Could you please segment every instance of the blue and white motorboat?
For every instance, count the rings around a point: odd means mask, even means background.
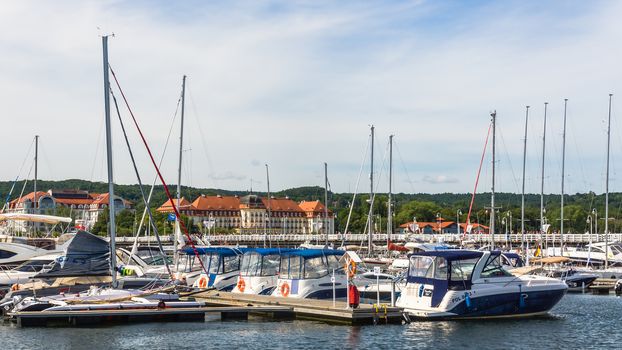
[[[240,258],[247,248],[227,247],[196,247],[196,255],[192,247],[187,247],[182,250],[186,253],[183,257],[182,264],[177,266],[177,271],[186,271],[184,277],[189,285],[199,288],[213,288],[224,291],[231,291],[236,285],[240,267]],[[202,270],[201,264],[197,261],[200,257],[205,271]]]
[[[496,251],[446,250],[415,253],[409,256],[410,261],[406,284],[396,304],[414,317],[430,319],[459,318],[525,317],[545,314],[554,307],[569,289],[563,281],[546,277],[529,275],[515,276],[506,271],[502,264],[501,253]]]
[[[345,299],[347,294],[347,276],[339,259],[346,253],[342,250],[316,249],[307,249],[288,252],[281,254],[279,273],[277,284],[277,288],[273,291],[272,296],[296,298],[321,299],[332,299],[333,295],[338,299]]]
[[[254,294],[263,295],[270,295],[276,287],[279,273],[279,269],[281,254],[293,251],[296,249],[266,248],[259,248],[246,251],[241,258],[241,265],[237,282],[232,291],[234,293]]]

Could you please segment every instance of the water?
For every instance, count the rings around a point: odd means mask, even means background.
[[[194,349],[198,348],[231,349],[410,349],[418,348],[461,349],[598,349],[622,347],[622,333],[618,329],[618,324],[622,317],[622,299],[611,296],[566,295],[547,317],[535,319],[511,320],[418,322],[406,325],[352,327],[328,325],[321,323],[305,321],[269,321],[259,318],[252,318],[247,321],[225,322],[215,319],[200,323],[158,323],[81,328],[19,328],[9,324],[0,327],[0,334],[3,349],[30,349],[34,348],[63,349],[135,349],[139,348],[162,349]]]

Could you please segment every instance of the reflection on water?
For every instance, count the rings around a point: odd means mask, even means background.
[[[622,299],[611,296],[567,295],[548,317],[533,319],[510,320],[415,322],[409,325],[398,325],[353,327],[329,325],[307,321],[269,321],[259,318],[252,318],[247,321],[223,322],[213,319],[204,323],[158,323],[89,328],[18,328],[10,324],[0,325],[0,335],[3,349],[29,349],[42,347],[55,349],[90,349],[109,348],[132,349],[142,348],[159,349],[163,348],[190,349],[202,348],[229,349],[405,349],[421,348],[454,349],[487,348],[491,349],[606,348],[619,348],[622,343],[622,333],[618,331],[618,323],[622,318]]]

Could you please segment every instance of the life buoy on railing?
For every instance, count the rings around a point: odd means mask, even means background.
[[[244,279],[240,277],[237,284],[237,287],[240,292],[244,292],[245,288],[245,283]]]
[[[356,274],[357,269],[356,267],[356,263],[352,260],[348,260],[345,265],[345,267],[344,267],[349,278],[353,278]]]
[[[290,287],[288,283],[284,282],[281,286],[280,290],[281,296],[286,297],[289,295],[290,291]]]
[[[205,276],[201,276],[198,282],[199,289],[200,288],[206,288],[208,283],[207,278]]]

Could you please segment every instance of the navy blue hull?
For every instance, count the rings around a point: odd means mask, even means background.
[[[516,317],[533,315],[545,313],[555,306],[566,293],[566,289],[557,289],[559,290],[516,293],[511,293],[471,298],[468,304],[465,300],[448,312],[456,314],[447,318],[475,318],[498,317]]]
[[[328,289],[327,289],[315,291],[306,296],[305,298],[310,299],[331,299],[332,301],[333,296],[333,292],[332,288]],[[336,288],[335,293],[335,297],[338,298],[346,298],[347,294],[347,289],[345,288]]]

